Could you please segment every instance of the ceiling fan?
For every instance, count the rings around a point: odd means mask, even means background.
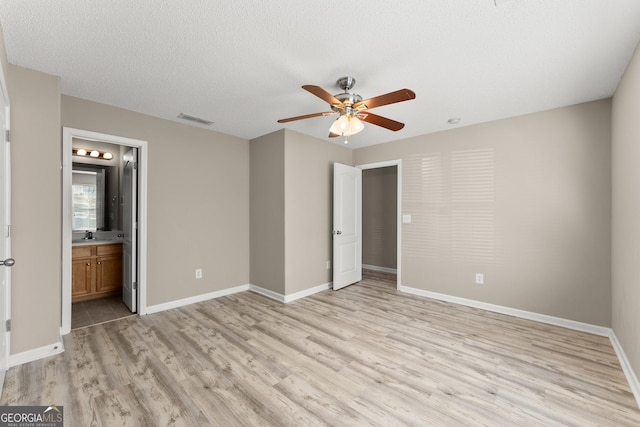
[[[401,130],[405,125],[400,122],[369,112],[370,109],[399,102],[415,99],[415,93],[408,89],[402,89],[382,95],[367,99],[363,101],[360,95],[349,92],[357,82],[354,77],[346,76],[338,79],[337,84],[344,92],[336,95],[332,95],[321,87],[313,85],[305,85],[301,87],[329,104],[331,111],[315,113],[287,118],[278,120],[278,123],[285,123],[309,118],[339,114],[339,116],[332,125],[329,132],[329,137],[345,136],[345,143],[349,142],[346,138],[359,132],[364,128],[362,121],[369,123],[394,131]]]

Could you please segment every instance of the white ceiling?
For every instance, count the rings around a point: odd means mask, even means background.
[[[300,88],[304,84],[319,85],[334,94],[341,92],[334,82],[341,76],[352,75],[357,81],[354,91],[365,99],[403,88],[413,89],[417,99],[376,109],[371,112],[407,123],[404,129],[396,133],[367,123],[365,130],[349,139],[349,146],[355,148],[611,96],[640,38],[640,1],[634,0],[370,0],[364,1],[342,0],[244,0],[222,1],[200,0],[18,0],[0,2],[0,21],[3,27],[8,58],[11,63],[61,76],[62,93],[185,123],[175,117],[182,112],[216,122],[208,128],[250,140],[285,127],[326,140],[334,116],[314,118],[281,125],[277,119],[328,110],[325,102]],[[447,124],[450,117],[461,117],[459,125]]]

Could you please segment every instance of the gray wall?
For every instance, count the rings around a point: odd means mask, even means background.
[[[640,203],[640,192],[637,187],[640,180],[640,128],[638,124],[640,116],[640,50],[636,49],[629,65],[621,80],[613,98],[612,117],[613,208],[612,255],[612,319],[613,329],[626,354],[628,359],[636,374],[640,374]]]
[[[250,248],[251,260],[250,283],[280,294],[285,294],[285,183],[285,131],[281,130],[250,141],[250,239],[251,243]]]
[[[332,224],[333,162],[352,165],[352,150],[335,143],[331,143],[285,129],[285,257],[286,295],[331,282],[332,278],[331,271],[326,268],[326,261],[332,258]]]
[[[12,271],[11,311],[12,315],[11,353],[14,354],[55,343],[60,340],[61,306],[61,169],[60,85],[57,77],[15,66],[9,64],[7,80],[11,105],[12,159],[12,255],[17,261]]]
[[[610,100],[603,100],[453,130],[355,150],[354,163],[362,164],[395,159],[403,160],[403,213],[412,215],[412,224],[403,224],[402,247],[402,285],[603,326],[611,324],[610,211],[611,162],[610,139]],[[485,285],[474,284],[475,273],[485,273]]]
[[[148,141],[148,271],[147,302],[149,306],[207,293],[249,283],[249,142],[235,137],[68,96],[62,96],[62,125],[65,126]],[[194,273],[196,268],[203,268],[203,278],[196,281]]]
[[[286,129],[251,140],[251,283],[283,295],[288,295],[331,282],[331,270],[326,269],[326,261],[331,260],[332,242],[331,230],[332,218],[332,180],[333,162],[352,164],[352,150]]]
[[[366,265],[396,269],[397,259],[397,166],[362,170],[362,237],[363,241],[362,254],[362,262]]]

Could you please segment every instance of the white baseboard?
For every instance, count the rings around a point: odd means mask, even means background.
[[[365,269],[376,271],[384,272],[393,274],[397,274],[397,270],[398,269],[379,266],[372,265],[366,264],[362,264],[362,268]]]
[[[280,302],[284,303],[288,303],[296,300],[302,298],[306,297],[325,290],[331,289],[332,285],[332,282],[323,284],[291,294],[285,295],[254,285],[251,285],[249,290],[256,293],[267,297]]]
[[[286,303],[294,301],[298,299],[306,297],[332,288],[332,282],[331,282],[320,285],[284,296],[284,302]]]
[[[49,345],[19,353],[13,354],[9,356],[9,367],[19,366],[19,365],[48,357],[57,354],[64,352],[64,346],[62,341],[60,341]]]
[[[603,327],[566,319],[503,306],[496,305],[479,301],[452,296],[450,295],[437,293],[401,285],[397,289],[403,292],[467,306],[526,319],[585,332],[601,336],[609,337],[611,333],[611,328]]]
[[[251,284],[249,288],[250,291],[261,295],[266,297],[277,301],[283,303],[285,302],[285,298],[283,294],[278,293],[265,288],[264,288]]]
[[[463,305],[503,314],[511,315],[517,317],[589,333],[609,338],[617,356],[634,396],[638,406],[640,409],[640,383],[628,360],[624,351],[615,334],[611,328],[594,325],[542,314],[477,301],[423,290],[406,286],[399,286],[398,290],[411,294]]]
[[[200,302],[222,297],[240,292],[246,291],[250,289],[250,285],[248,284],[208,293],[186,298],[150,306],[147,306],[146,310],[146,314],[151,314]]]
[[[624,351],[615,334],[612,329],[609,338],[616,353],[620,363],[623,371],[628,381],[638,406],[640,408],[640,383],[632,368],[630,363]]]

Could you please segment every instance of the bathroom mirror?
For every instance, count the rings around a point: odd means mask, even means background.
[[[108,166],[78,163],[74,162],[72,170],[72,230],[77,231],[94,231],[118,229],[118,202],[119,198],[118,189],[118,168],[114,166]]]

